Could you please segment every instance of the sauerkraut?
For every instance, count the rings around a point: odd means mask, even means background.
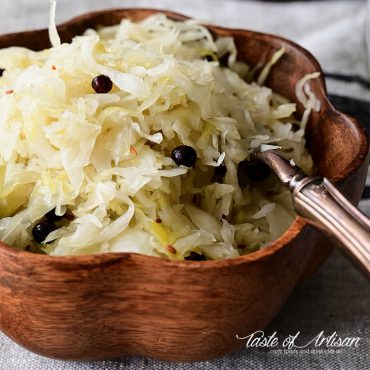
[[[132,252],[178,260],[201,256],[210,259],[230,258],[255,251],[281,235],[290,225],[294,217],[290,194],[271,173],[261,179],[241,172],[242,164],[249,166],[251,149],[262,144],[267,150],[278,145],[286,155],[307,172],[312,172],[312,160],[305,148],[304,128],[309,112],[317,106],[305,80],[298,86],[300,98],[308,107],[302,122],[294,116],[296,105],[262,85],[270,68],[284,54],[281,49],[261,73],[253,76],[253,69],[237,60],[237,50],[231,37],[215,39],[206,27],[193,20],[177,22],[159,13],[137,23],[125,19],[119,25],[87,31],[69,43],[60,44],[56,30],[51,27],[50,32],[54,47],[39,52],[17,47],[0,50],[0,68],[5,70],[0,80],[0,240],[14,247],[57,256],[109,252]],[[196,151],[197,159],[193,167],[177,165],[171,156],[172,151],[182,145],[190,146]],[[35,242],[34,229],[51,213],[55,215],[54,228],[42,242]],[[101,75],[108,77],[114,86],[108,93],[97,94],[92,87],[92,80]]]

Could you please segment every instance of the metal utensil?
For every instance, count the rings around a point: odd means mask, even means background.
[[[355,265],[360,270],[370,279],[370,220],[346,199],[327,178],[307,176],[300,168],[285,159],[274,150],[261,151],[260,147],[253,150],[253,156],[263,162],[271,168],[282,182],[289,188],[293,196],[293,205],[295,210],[298,215],[304,218],[310,223],[324,231],[339,242],[337,244],[340,249]]]

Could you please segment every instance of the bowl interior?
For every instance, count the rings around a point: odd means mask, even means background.
[[[244,30],[230,29],[209,25],[208,27],[215,36],[230,36],[234,38],[238,51],[238,59],[246,62],[252,66],[263,66],[281,46],[285,48],[285,54],[271,70],[267,80],[266,85],[297,104],[298,114],[302,114],[304,108],[297,100],[295,93],[295,87],[298,80],[308,73],[321,72],[320,78],[311,81],[311,89],[321,104],[320,111],[311,113],[306,132],[307,143],[308,149],[313,157],[318,173],[336,181],[344,180],[358,169],[363,164],[368,152],[368,140],[363,128],[353,119],[335,110],[327,99],[325,83],[321,69],[314,57],[301,47],[290,41],[276,36]],[[86,14],[76,18],[58,27],[62,42],[70,42],[74,36],[82,34],[86,29],[117,24],[125,17],[135,21],[144,19],[159,10],[141,9],[117,9]],[[51,47],[47,30],[34,31],[0,36],[0,48],[15,46],[22,46],[36,50],[40,50]],[[296,221],[284,235],[271,245],[280,247],[296,235],[303,227],[305,223]],[[160,11],[177,20],[184,20],[188,17],[172,12]],[[268,253],[266,249],[255,252],[256,256],[261,256],[274,251],[274,247]]]

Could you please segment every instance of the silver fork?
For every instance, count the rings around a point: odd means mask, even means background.
[[[293,198],[293,205],[297,214],[304,218],[310,223],[322,230],[338,241],[338,247],[355,265],[361,271],[370,279],[370,220],[346,199],[327,178],[307,176],[298,166],[292,164],[281,156],[276,150],[261,151],[260,147],[253,150],[253,156],[260,160],[270,167],[284,184],[289,187]]]

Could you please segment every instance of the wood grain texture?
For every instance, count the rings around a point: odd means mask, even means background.
[[[321,233],[297,218],[287,232],[268,247],[249,255],[229,260],[197,262],[177,262],[136,254],[107,254],[67,257],[54,257],[30,254],[0,243],[0,329],[13,340],[31,351],[54,358],[77,360],[98,360],[133,354],[174,361],[208,360],[229,353],[245,344],[236,339],[236,335],[244,336],[267,325],[277,313],[299,281],[314,272],[331,252],[333,246]],[[364,130],[356,121],[334,110],[326,96],[324,79],[320,78],[311,83],[312,89],[321,102],[321,111],[311,116],[307,133],[308,145],[320,173],[335,180],[342,191],[356,203],[360,198],[364,185],[368,160],[368,141]],[[287,51],[270,73],[267,83],[276,91],[296,102],[295,83],[305,74],[321,70],[317,62],[308,52],[291,42],[274,36],[248,31],[225,29],[209,26],[214,35],[234,36],[239,52],[239,58],[252,65],[263,64],[283,45]],[[90,27],[115,24],[124,18],[138,20],[153,14],[153,10],[130,9],[106,11],[88,14],[73,20],[59,27],[62,38],[65,42]],[[16,45],[39,50],[49,46],[47,30],[14,34],[0,37],[0,47]],[[166,13],[177,19],[185,19],[180,14]]]

